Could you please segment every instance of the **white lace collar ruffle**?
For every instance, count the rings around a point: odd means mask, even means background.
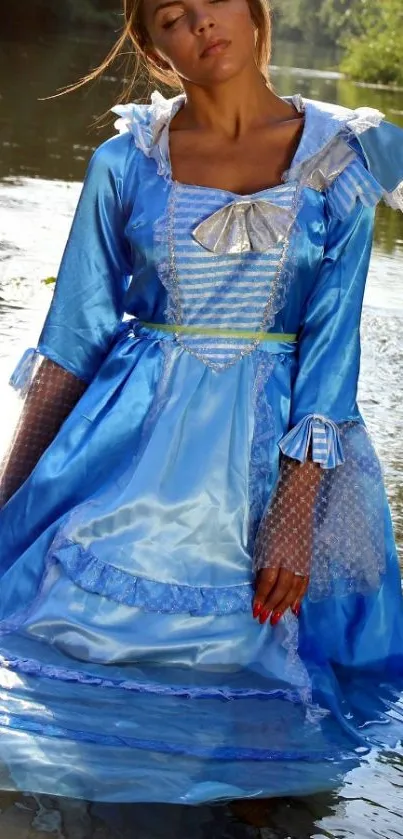
[[[300,143],[289,170],[283,175],[284,183],[292,177],[304,180],[318,161],[324,157],[328,148],[339,134],[351,133],[357,136],[372,127],[378,126],[385,115],[373,108],[361,107],[354,110],[329,103],[306,99],[299,94],[283,98],[293,102],[298,110],[305,113],[305,123]],[[146,105],[132,103],[115,106],[112,110],[119,118],[114,125],[120,133],[131,131],[136,145],[147,157],[152,157],[156,161],[158,174],[168,179],[172,176],[169,155],[169,126],[172,119],[182,106],[185,100],[184,94],[168,99],[156,90],[152,95],[150,104]]]
[[[148,157],[152,158],[156,161],[158,174],[169,178],[171,170],[169,154],[169,126],[172,119],[182,106],[185,100],[184,93],[168,100],[157,91],[153,91],[150,105],[141,105],[134,103],[119,105],[112,108],[113,112],[117,114],[119,118],[115,124],[115,128],[121,133],[130,131],[133,135],[136,146]]]

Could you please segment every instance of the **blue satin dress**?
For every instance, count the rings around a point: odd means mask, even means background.
[[[120,134],[103,144],[92,157],[59,274],[54,298],[36,350],[27,351],[11,379],[16,388],[26,389],[37,355],[48,357],[89,385],[29,478],[0,512],[0,760],[0,786],[105,801],[154,801],[196,804],[240,797],[302,794],[332,788],[374,748],[393,748],[403,736],[403,615],[400,576],[380,468],[356,403],[361,305],[370,257],[375,207],[380,200],[403,210],[403,132],[371,108],[348,109],[296,96],[290,98],[305,117],[301,142],[281,185],[248,196],[175,182],[170,174],[169,122],[183,101],[154,95],[150,106],[118,106]],[[315,514],[310,586],[299,620],[289,611],[276,627],[252,620],[255,534],[276,490],[282,453],[303,463],[310,449],[323,470],[321,503]],[[284,533],[284,560],[292,564]]]

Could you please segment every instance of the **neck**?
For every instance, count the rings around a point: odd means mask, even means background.
[[[257,67],[254,65],[228,81],[209,87],[202,87],[184,80],[184,88],[186,96],[186,104],[175,119],[178,129],[200,128],[217,132],[234,139],[249,131],[252,127],[271,120],[275,121],[283,118],[290,112],[290,106],[270,90]]]

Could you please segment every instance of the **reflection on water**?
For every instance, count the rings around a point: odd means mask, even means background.
[[[61,38],[48,43],[0,44],[0,76],[8,81],[0,99],[0,317],[0,379],[3,384],[22,347],[35,343],[52,289],[40,281],[56,272],[88,157],[95,145],[111,133],[111,127],[87,127],[118,99],[119,84],[112,75],[88,91],[41,103],[38,98],[52,94],[57,88],[77,79],[104,55],[109,45],[95,37],[81,41]],[[260,835],[262,839],[304,839],[322,837],[363,837],[403,837],[403,752],[369,757],[363,766],[351,772],[338,794],[272,802],[266,828],[259,831],[239,824],[226,807],[196,808],[93,805],[31,796],[0,795],[0,837],[6,839],[40,839],[50,835],[72,839],[97,838],[188,839],[241,839]],[[403,428],[403,404],[401,396],[403,305],[403,217],[383,206],[379,210],[363,319],[363,356],[360,387],[360,403],[383,463],[398,541],[403,544],[403,456],[400,442]],[[307,47],[283,44],[274,52],[272,79],[279,94],[300,92],[303,96],[337,102],[350,107],[372,105],[403,126],[403,93],[365,88],[348,84],[335,70],[336,58],[316,48],[313,61]],[[7,410],[2,413],[0,440],[4,445],[17,405],[8,393]]]

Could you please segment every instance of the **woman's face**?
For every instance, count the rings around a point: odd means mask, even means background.
[[[207,86],[225,81],[240,73],[247,65],[255,64],[255,29],[247,0],[144,0],[145,25],[152,43],[152,50],[156,56],[169,64],[181,78],[202,86]]]

